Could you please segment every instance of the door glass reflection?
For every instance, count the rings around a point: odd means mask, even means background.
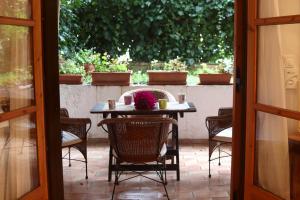
[[[300,1],[298,0],[259,0],[259,17],[261,18],[274,17],[292,15],[299,15],[300,13]]]
[[[20,117],[12,120],[0,122],[0,200],[11,200],[18,199],[27,193],[38,187],[39,185],[38,161],[37,154],[37,140],[35,120],[35,114]]]
[[[0,16],[10,17],[17,18],[30,19],[32,14],[31,13],[31,0],[1,0],[0,3]]]
[[[290,24],[288,25],[265,26],[259,27],[258,40],[258,60],[257,81],[258,85],[257,90],[257,99],[258,103],[269,105],[296,111],[300,111],[300,85],[299,81],[300,77],[300,24]]]
[[[290,136],[298,133],[300,137],[299,129],[300,131],[300,125],[299,121],[262,112],[258,112],[256,122],[256,155],[255,174],[255,178],[254,183],[259,186],[268,191],[284,199],[289,200],[290,198],[290,191],[293,186],[293,177],[300,175],[297,173],[295,174],[290,172],[293,159],[290,160],[289,144]],[[296,184],[299,185],[300,181]]]
[[[31,49],[31,29],[27,27],[14,26],[6,25],[0,25],[0,113],[6,112],[17,109],[29,106],[34,104],[33,74],[32,53],[27,49]]]

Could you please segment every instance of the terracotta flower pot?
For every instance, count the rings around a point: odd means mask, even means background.
[[[187,72],[168,71],[147,71],[149,79],[148,85],[186,85]]]
[[[226,73],[222,74],[199,74],[200,84],[203,85],[228,85],[230,84],[231,76],[233,75],[229,74],[225,74]]]
[[[105,86],[129,86],[130,84],[130,79],[131,71],[127,71],[129,72],[95,72],[91,73],[92,77],[92,85]]]
[[[59,77],[59,83],[62,84],[82,84],[82,75],[74,74],[61,74]]]
[[[10,109],[10,103],[9,92],[7,88],[0,88],[0,105],[3,112],[8,112]]]
[[[89,74],[95,71],[95,66],[94,65],[89,63],[85,63],[84,66],[85,71],[88,75]]]

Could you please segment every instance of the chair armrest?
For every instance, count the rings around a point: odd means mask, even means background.
[[[134,121],[144,120],[146,118],[144,117],[135,117],[133,118],[116,118],[104,119],[97,124],[97,126],[101,126],[109,124],[114,124],[119,122],[122,123],[126,123]],[[148,117],[147,121],[152,122],[152,121],[155,122],[159,119],[162,119],[169,123],[177,126],[178,124],[177,120],[169,118],[155,117]]]
[[[69,114],[67,109],[65,108],[60,108],[60,117],[69,117]]]
[[[223,108],[219,108],[218,112],[218,116],[227,115],[232,115],[233,110],[232,107],[221,107]]]
[[[105,132],[109,133],[109,130],[104,127],[105,125],[107,126],[111,124],[126,123],[130,122],[135,121],[145,120],[145,117],[135,117],[133,118],[116,118],[104,119],[97,124],[98,127],[102,127],[102,128]],[[158,120],[162,120],[169,123],[174,126],[178,126],[178,124],[177,120],[169,118],[153,117],[151,117],[146,119],[148,120],[146,121],[151,122],[151,121],[156,122]],[[173,130],[168,133],[170,133],[174,130],[172,129]]]
[[[61,130],[70,132],[74,134],[80,138],[81,139],[86,139],[87,134],[91,127],[91,120],[88,118],[75,118],[61,117],[60,120]]]
[[[88,118],[73,118],[65,117],[61,117],[60,120],[61,123],[67,124],[71,124],[86,125],[91,124],[91,120]]]
[[[209,136],[211,138],[213,137],[223,130],[228,128],[231,127],[232,127],[232,115],[222,115],[220,116],[210,116],[206,118],[206,126],[208,130]]]

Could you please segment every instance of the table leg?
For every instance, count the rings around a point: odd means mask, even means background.
[[[110,145],[109,154],[109,158],[108,173],[108,181],[110,182],[112,178],[112,161],[113,157],[112,152],[112,148]],[[103,114],[103,119],[106,119],[108,116],[108,114],[104,113]]]
[[[110,145],[109,154],[109,159],[108,174],[108,181],[110,182],[112,178],[112,171],[113,159],[112,148]],[[116,115],[111,114],[111,118],[115,118],[118,116]],[[103,114],[103,118],[107,118],[107,114],[105,117]]]
[[[179,153],[179,141],[178,134],[179,136],[178,131],[178,126],[173,125],[172,130],[173,130],[172,139],[173,146],[175,142],[176,156],[176,165],[177,181],[180,181],[180,170]],[[172,118],[178,121],[178,116],[176,112],[175,114],[173,114]]]

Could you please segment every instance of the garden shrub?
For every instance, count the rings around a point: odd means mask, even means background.
[[[123,0],[61,0],[60,25],[60,47],[62,54],[66,57],[71,57],[72,53],[84,48],[88,49],[92,48],[100,53],[108,52],[111,55],[119,56],[129,51],[132,60],[137,62],[141,61],[146,62],[153,60],[167,61],[175,58],[179,56],[189,64],[196,62],[216,62],[217,60],[232,56],[233,52],[233,25],[234,5],[233,0]]]

